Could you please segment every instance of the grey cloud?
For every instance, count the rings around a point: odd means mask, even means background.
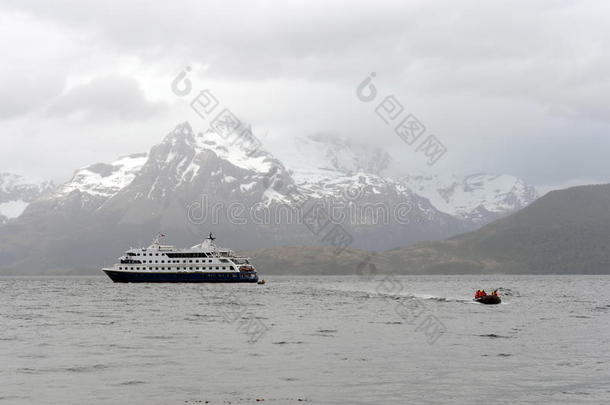
[[[0,119],[6,119],[15,118],[33,111],[40,108],[50,100],[60,94],[66,84],[64,78],[56,76],[48,76],[32,77],[19,74],[5,74],[0,79],[0,93],[2,96],[0,99]]]
[[[550,0],[532,1],[405,1],[270,2],[248,1],[206,2],[105,2],[5,0],[0,9],[16,10],[61,29],[68,29],[75,42],[86,45],[85,54],[81,48],[66,65],[96,56],[104,64],[101,71],[118,72],[117,60],[135,60],[134,65],[150,67],[157,75],[172,77],[189,63],[207,68],[191,73],[195,88],[225,86],[216,93],[249,122],[274,136],[292,137],[318,132],[336,133],[383,144],[410,164],[421,165],[415,153],[407,147],[373,113],[374,106],[361,104],[355,97],[355,87],[369,72],[376,71],[380,97],[392,93],[450,148],[442,163],[450,171],[480,171],[505,172],[521,175],[532,182],[558,183],[577,175],[581,178],[600,178],[610,171],[610,164],[601,151],[610,146],[606,138],[610,122],[610,5],[604,1],[573,2]],[[158,132],[159,119],[153,125],[148,118],[166,108],[147,101],[135,83],[113,77],[71,89],[47,110],[54,119],[82,111],[90,117],[112,115],[148,125],[148,133]],[[96,74],[66,68],[66,76]],[[185,110],[171,111],[182,121]],[[120,123],[107,131],[123,132]],[[84,40],[73,33],[83,33]],[[151,84],[165,86],[165,81]],[[109,54],[119,57],[103,59]]]
[[[131,78],[119,76],[94,77],[89,83],[75,86],[55,101],[47,110],[47,114],[54,116],[65,116],[77,113],[84,113],[89,118],[105,118],[111,116],[115,116],[123,120],[131,120],[156,115],[164,111],[166,107],[165,103],[147,101],[137,82]]]
[[[352,82],[371,70],[380,70],[407,92],[474,93],[495,97],[516,97],[535,100],[552,111],[558,111],[610,120],[610,93],[602,90],[610,80],[610,54],[607,49],[610,30],[604,18],[610,10],[604,1],[593,1],[580,5],[555,1],[530,2],[526,1],[496,2],[464,1],[394,2],[339,1],[328,4],[294,1],[270,3],[229,1],[220,6],[216,3],[188,2],[159,7],[149,2],[117,3],[111,1],[88,4],[72,0],[49,3],[22,0],[9,2],[11,6],[38,16],[93,31],[117,48],[137,54],[142,58],[174,60],[177,65],[185,58],[208,65],[206,77],[254,80],[266,80],[293,77],[317,81]]]

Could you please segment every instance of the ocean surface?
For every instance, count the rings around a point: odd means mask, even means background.
[[[0,278],[0,320],[0,404],[252,404],[431,404],[491,402],[498,404],[610,404],[610,276],[494,276],[316,277],[265,277],[267,285],[114,284],[104,277]],[[504,303],[493,307],[471,302],[473,290],[500,288]]]

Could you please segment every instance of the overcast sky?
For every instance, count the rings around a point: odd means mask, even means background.
[[[312,134],[334,134],[385,147],[410,170],[428,171],[424,158],[403,142],[374,113],[375,103],[364,103],[356,97],[356,86],[373,71],[379,96],[392,95],[446,145],[448,153],[430,170],[461,173],[513,173],[542,188],[610,180],[610,48],[610,1],[369,1],[162,1],[94,1],[67,0],[41,1],[0,1],[0,90],[1,170],[65,181],[76,168],[99,161],[112,161],[118,156],[147,150],[177,124],[188,119],[198,131],[208,126],[190,111],[187,97],[177,97],[169,84],[188,65],[194,90],[208,88],[267,142]]]

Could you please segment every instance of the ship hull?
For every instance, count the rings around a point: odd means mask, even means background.
[[[106,274],[113,281],[117,283],[245,283],[255,283],[259,280],[257,275],[250,279],[251,274],[237,273],[184,272],[178,272],[174,273],[166,272],[139,272],[119,271],[108,269],[102,269]]]

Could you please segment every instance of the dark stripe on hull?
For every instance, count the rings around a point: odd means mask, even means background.
[[[253,278],[248,278],[251,274],[237,273],[206,273],[202,272],[164,273],[157,273],[131,272],[103,270],[114,282],[122,282],[127,283],[132,282],[155,283],[224,283],[247,282],[254,283],[258,281],[258,275]]]

